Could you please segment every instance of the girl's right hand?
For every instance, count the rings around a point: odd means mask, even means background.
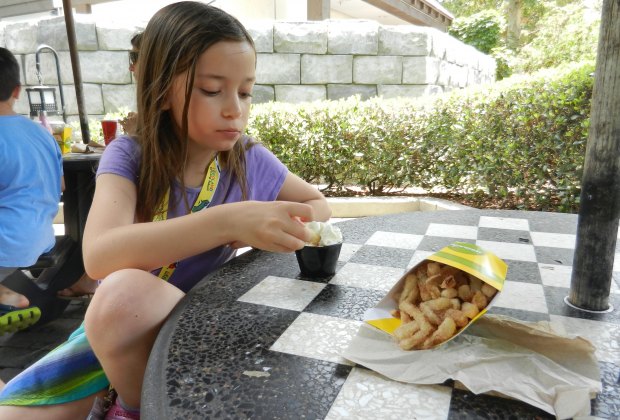
[[[230,243],[241,242],[255,248],[275,252],[292,252],[305,246],[306,241],[310,239],[310,233],[306,228],[301,220],[314,221],[313,207],[307,204],[281,201],[269,202],[246,201],[229,205],[235,207],[235,220],[231,220],[232,237]]]

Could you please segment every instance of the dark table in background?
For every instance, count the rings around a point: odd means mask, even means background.
[[[505,289],[489,312],[529,321],[547,320],[564,331],[581,335],[597,346],[603,391],[592,404],[592,414],[605,419],[617,418],[620,408],[620,290],[620,242],[616,252],[616,262],[610,300],[617,310],[603,314],[592,314],[568,307],[562,300],[568,295],[577,221],[576,215],[511,211],[457,210],[453,211],[419,212],[356,219],[339,223],[345,238],[337,273],[327,284],[301,278],[294,254],[276,254],[254,250],[240,256],[207,277],[182,300],[162,329],[149,360],[142,396],[142,415],[149,419],[257,418],[302,419],[384,419],[511,418],[555,418],[547,413],[521,402],[487,395],[474,395],[454,383],[422,386],[395,382],[339,357],[359,328],[364,311],[377,303],[405,271],[430,254],[455,241],[472,242],[492,251],[509,264]]]
[[[91,153],[87,154],[77,153],[68,153],[63,156],[63,165],[65,184],[65,190],[63,193],[65,234],[71,237],[81,247],[82,236],[88,213],[93,199],[95,184],[95,177],[97,166],[102,153]]]
[[[94,195],[96,169],[102,153],[95,153],[83,154],[77,153],[63,154],[63,167],[65,186],[63,193],[63,213],[65,232],[65,237],[69,237],[72,242],[72,249],[63,260],[59,262],[57,266],[53,268],[53,278],[48,279],[48,287],[45,292],[51,300],[47,304],[41,303],[46,309],[41,308],[52,318],[59,316],[67,305],[67,301],[53,299],[58,291],[70,287],[81,278],[85,271],[82,254],[82,240],[86,221]]]

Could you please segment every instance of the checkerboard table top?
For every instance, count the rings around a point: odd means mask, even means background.
[[[620,240],[617,245],[610,300],[616,311],[604,314],[592,314],[570,308],[562,302],[569,289],[577,220],[575,215],[535,212],[460,210],[426,213],[410,213],[359,219],[338,223],[345,238],[336,273],[327,283],[302,278],[294,255],[251,251],[233,260],[198,284],[176,309],[162,330],[150,360],[144,387],[143,411],[146,418],[322,418],[333,419],[356,418],[476,418],[482,413],[494,418],[555,418],[547,413],[521,402],[490,395],[474,395],[455,382],[433,385],[415,385],[391,381],[340,356],[361,324],[363,313],[378,302],[406,270],[432,253],[455,241],[470,242],[492,251],[507,262],[509,267],[504,290],[489,313],[507,315],[525,321],[547,320],[560,331],[583,336],[596,345],[603,390],[592,403],[592,414],[601,418],[616,418],[620,410],[620,256]]]

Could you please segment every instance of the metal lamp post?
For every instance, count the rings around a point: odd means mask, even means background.
[[[57,114],[57,107],[55,89],[44,85],[41,85],[26,89],[30,110],[30,117],[35,117],[39,115],[39,112],[44,111],[49,114]]]
[[[41,72],[40,57],[40,52],[46,49],[51,51],[54,55],[57,73],[58,86],[59,90],[63,120],[66,124],[66,110],[59,61],[57,52],[50,46],[43,44],[37,48],[35,55],[37,77],[39,82],[38,86],[26,89],[30,108],[30,117],[38,116],[39,112],[44,111],[49,114],[58,114],[58,110],[54,88],[43,85],[43,81]]]

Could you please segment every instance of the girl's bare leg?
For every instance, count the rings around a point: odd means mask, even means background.
[[[87,276],[89,275],[83,274],[79,280],[74,284],[70,287],[59,291],[58,294],[59,296],[68,297],[79,297],[93,294],[96,290],[98,285],[96,281]]]
[[[85,328],[88,339],[109,380],[127,406],[135,408],[139,407],[143,380],[148,358],[157,335],[164,321],[184,295],[179,289],[145,271],[128,269],[111,274],[101,283],[90,304],[85,317]]]
[[[95,397],[104,398],[107,394],[107,389],[96,394],[76,401],[68,403],[49,406],[26,407],[22,406],[0,406],[0,419],[7,420],[39,420],[43,419],[50,420],[85,419],[88,415],[94,403]]]

